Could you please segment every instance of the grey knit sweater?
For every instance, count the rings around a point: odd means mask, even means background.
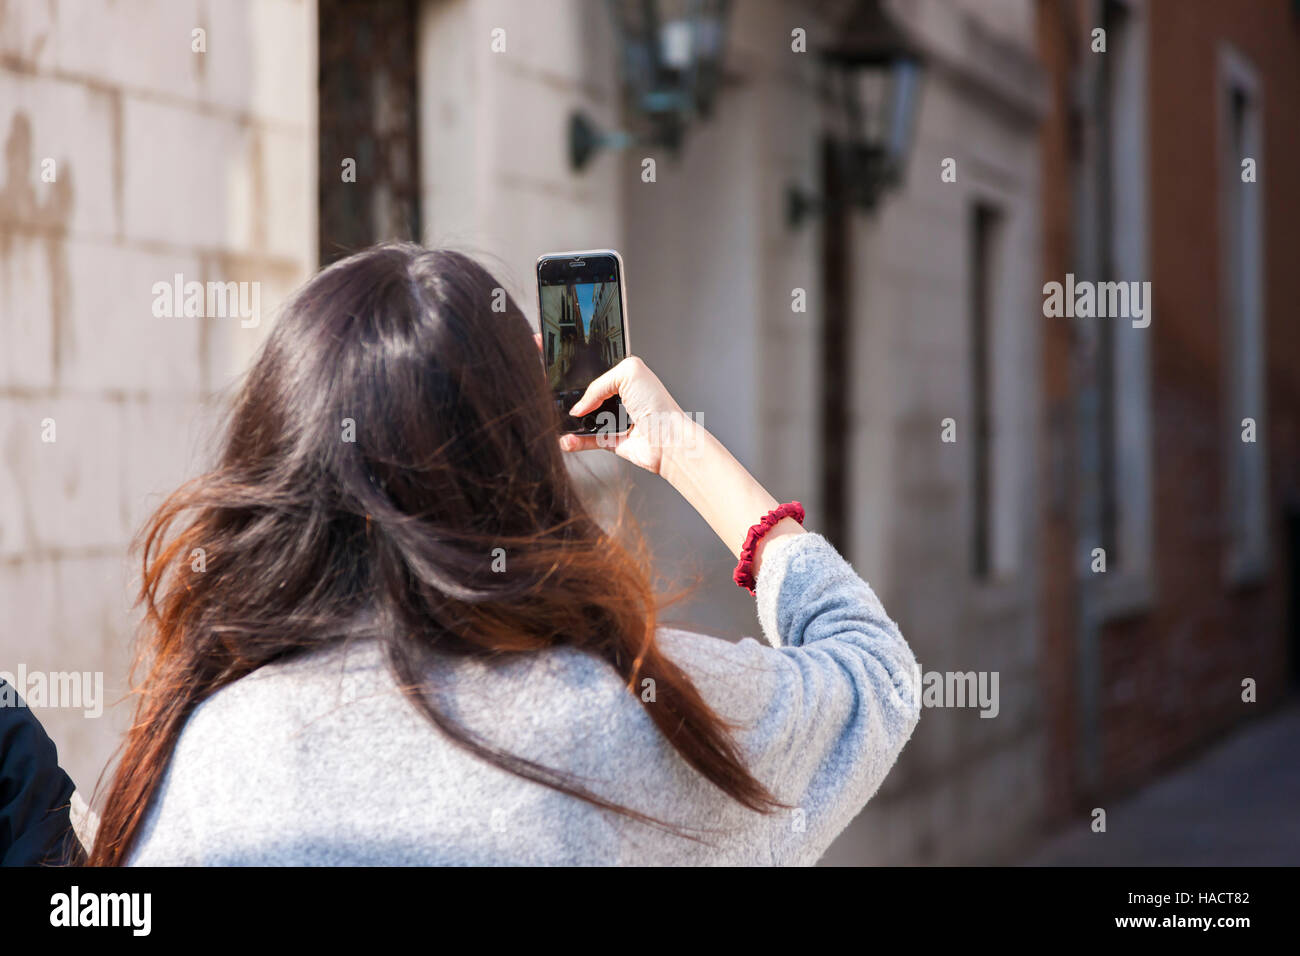
[[[449,743],[400,693],[375,642],[352,642],[261,669],[223,689],[197,708],[184,729],[130,861],[133,865],[646,864],[812,864],[873,795],[914,729],[920,710],[920,679],[914,656],[870,588],[821,536],[811,533],[774,538],[765,549],[756,588],[759,621],[771,647],[748,638],[737,643],[677,630],[661,630],[662,645],[719,714],[740,724],[735,736],[751,771],[792,809],[765,816],[741,807],[688,766],[665,741],[644,708],[607,664],[568,648],[494,661],[458,661],[450,667],[457,719],[509,751],[578,776],[591,790],[660,819],[704,831],[698,842],[640,824],[498,769]]]

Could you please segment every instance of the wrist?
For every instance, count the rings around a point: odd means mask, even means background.
[[[674,487],[681,490],[693,468],[705,455],[708,444],[717,441],[702,425],[679,409],[665,414],[665,426],[660,431],[661,440],[660,449],[661,453],[659,474]]]
[[[757,576],[761,560],[761,553],[765,544],[775,538],[802,531],[802,522],[804,518],[804,509],[799,502],[793,501],[779,505],[762,516],[758,523],[750,528],[738,553],[738,563],[732,579],[751,594],[755,593]]]

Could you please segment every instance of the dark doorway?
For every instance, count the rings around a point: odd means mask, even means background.
[[[321,266],[383,239],[420,239],[421,231],[419,194],[416,45],[418,3],[414,0],[319,0],[319,254]]]

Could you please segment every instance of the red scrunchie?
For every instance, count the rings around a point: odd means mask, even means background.
[[[786,517],[792,517],[802,525],[805,517],[805,511],[800,502],[792,501],[781,505],[764,516],[759,523],[752,526],[748,532],[739,557],[739,562],[733,574],[733,579],[737,585],[748,590],[751,594],[755,593],[755,582],[753,568],[756,547],[764,535],[781,520]]]

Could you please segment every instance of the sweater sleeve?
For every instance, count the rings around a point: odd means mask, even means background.
[[[735,644],[695,635],[680,635],[673,645],[683,653],[678,659],[716,710],[734,722],[734,735],[753,773],[790,809],[776,811],[760,827],[770,842],[770,861],[779,864],[813,864],[877,790],[919,721],[920,673],[913,654],[872,590],[822,536],[808,533],[773,538],[765,548],[755,588],[759,621],[770,648],[750,638]]]

